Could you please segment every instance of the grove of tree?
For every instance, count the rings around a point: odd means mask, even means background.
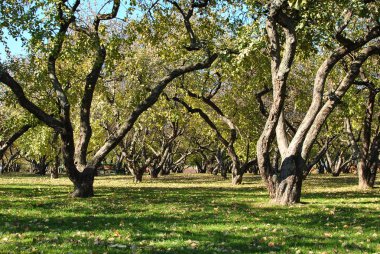
[[[49,167],[56,178],[61,164],[74,186],[72,197],[90,197],[94,195],[93,182],[100,168],[112,164],[115,170],[127,170],[138,184],[148,172],[152,178],[195,168],[197,172],[219,174],[226,179],[230,172],[232,185],[242,184],[246,172],[259,173],[267,188],[271,202],[284,205],[301,202],[302,185],[310,172],[316,169],[338,176],[343,172],[357,171],[359,189],[374,188],[379,164],[380,122],[379,72],[380,38],[380,6],[377,0],[345,0],[323,1],[297,0],[220,0],[89,1],[73,0],[5,0],[0,3],[0,41],[5,50],[0,55],[0,151],[1,171],[10,171],[16,159],[29,162],[35,173],[44,174]],[[10,43],[10,38],[21,41],[24,52],[18,52]]]

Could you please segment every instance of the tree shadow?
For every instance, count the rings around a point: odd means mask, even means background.
[[[375,192],[339,192],[324,191],[316,193],[308,192],[303,195],[308,204],[285,207],[269,205],[266,190],[261,186],[251,185],[235,187],[202,185],[202,180],[192,186],[186,181],[178,183],[177,178],[173,179],[161,177],[156,183],[119,187],[98,186],[96,197],[89,199],[72,199],[67,196],[72,187],[43,185],[35,186],[1,185],[0,235],[6,235],[17,239],[6,244],[8,249],[25,248],[37,243],[47,250],[57,245],[57,253],[67,252],[80,253],[91,251],[98,253],[260,253],[294,253],[296,248],[311,250],[336,250],[340,253],[345,252],[376,252],[376,244],[362,244],[371,233],[378,230],[379,210],[372,209],[378,200],[380,194]],[[346,185],[350,182],[344,179],[341,184]],[[18,239],[19,234],[29,240]],[[123,181],[130,178],[121,177],[117,179]],[[195,177],[184,177],[189,181]],[[164,186],[172,182],[174,186]]]

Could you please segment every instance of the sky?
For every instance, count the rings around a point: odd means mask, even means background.
[[[10,36],[8,34],[5,29],[4,33],[4,37],[6,37],[7,38],[5,42],[12,53],[12,56],[21,56],[26,54],[26,50],[23,48],[22,43],[20,39],[16,40]],[[0,60],[2,61],[6,59],[6,45],[2,42],[0,42]]]
[[[7,58],[6,49],[6,45],[9,49],[12,57],[15,56],[26,56],[27,52],[20,39],[16,40],[10,36],[5,28],[3,28],[3,38],[5,38],[5,43],[0,41],[0,61],[5,61]],[[112,8],[112,2],[103,0],[93,1],[95,0],[85,0],[81,1],[80,10],[85,13],[87,12],[90,13],[96,10],[102,9],[102,13],[109,12]],[[128,3],[126,1],[122,1],[117,17],[121,19],[125,18],[126,11],[128,7]],[[137,17],[141,15],[141,12],[137,11],[137,12],[133,14]],[[30,37],[27,33],[22,35],[26,38]],[[109,3],[102,8],[105,2]]]

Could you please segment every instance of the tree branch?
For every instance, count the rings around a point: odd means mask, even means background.
[[[14,142],[31,128],[32,128],[32,125],[27,124],[23,126],[8,139],[5,142],[1,142],[0,145],[0,160],[1,160],[5,152]]]
[[[163,91],[170,82],[176,78],[184,74],[195,71],[203,69],[209,68],[213,62],[217,59],[218,55],[216,54],[212,54],[204,61],[193,65],[189,65],[185,66],[172,70],[169,74],[159,81],[158,81],[156,86],[151,90],[149,96],[138,105],[129,116],[126,122],[118,131],[114,137],[109,139],[98,151],[94,156],[90,163],[92,165],[98,165],[109,152],[121,141],[130,130],[141,114],[154,105]]]
[[[350,87],[358,75],[361,67],[364,62],[371,56],[380,54],[380,43],[378,43],[374,46],[370,46],[362,50],[361,54],[357,56],[351,65],[349,71],[333,94],[335,95],[329,99],[318,112],[315,118],[313,119],[312,124],[308,131],[305,135],[305,138],[302,147],[302,158],[307,159],[309,152],[323,125],[327,118],[335,107],[340,101],[346,92]],[[299,128],[297,132],[298,134]]]

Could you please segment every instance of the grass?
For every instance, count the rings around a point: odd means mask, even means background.
[[[312,176],[305,182],[302,199],[304,204],[287,207],[274,206],[268,203],[267,193],[258,177],[246,175],[244,185],[232,187],[229,182],[210,175],[174,175],[152,180],[146,178],[142,184],[133,184],[131,177],[121,176],[99,176],[95,183],[96,197],[88,199],[71,199],[68,194],[72,189],[71,183],[65,178],[53,179],[46,177],[19,175],[2,175],[0,179],[0,253],[380,253],[380,189],[360,191],[356,189],[356,178],[352,176],[343,176],[336,178],[325,176]]]

